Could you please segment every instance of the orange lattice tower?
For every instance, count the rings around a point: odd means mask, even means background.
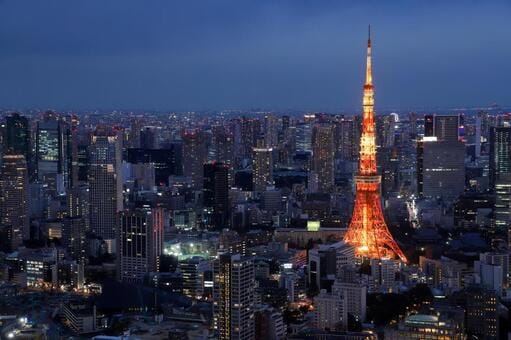
[[[374,110],[374,89],[372,81],[371,52],[371,40],[369,31],[367,54],[366,79],[363,91],[363,109],[362,132],[360,142],[360,156],[358,174],[355,178],[356,184],[356,192],[355,203],[352,218],[347,232],[344,238],[346,242],[356,247],[356,254],[361,257],[374,258],[398,257],[406,263],[406,258],[388,230],[383,214],[381,206],[380,184],[381,178],[377,173]]]

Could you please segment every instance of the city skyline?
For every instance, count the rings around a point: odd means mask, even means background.
[[[271,0],[248,1],[218,0],[212,4],[191,0],[185,3],[157,0],[141,5],[138,1],[40,2],[27,7],[12,0],[0,0],[0,313],[0,339],[93,339],[302,340],[339,339],[362,340],[393,339],[511,339],[511,107],[505,107],[510,50],[504,25],[507,3],[430,1],[427,5],[409,1],[374,2]],[[40,100],[44,107],[4,109],[10,102],[30,107]],[[423,107],[434,102],[464,102],[454,106]],[[152,105],[158,109],[126,109],[126,105]],[[497,102],[475,105],[491,96]],[[279,108],[289,104],[314,108]]]
[[[505,28],[505,18],[511,6],[503,1],[482,4],[474,2],[432,2],[427,5],[398,1],[382,4],[372,2],[361,4],[325,1],[310,3],[285,1],[277,3],[264,2],[239,4],[224,0],[214,4],[158,2],[142,6],[135,1],[111,2],[100,7],[93,1],[86,4],[70,4],[58,1],[49,5],[29,1],[30,6],[12,1],[0,2],[0,23],[0,72],[4,80],[0,90],[0,106],[6,109],[49,108],[60,110],[159,110],[284,109],[329,111],[348,110],[357,112],[360,95],[355,84],[362,84],[361,48],[366,25],[371,23],[377,42],[373,51],[378,58],[375,82],[381,90],[376,111],[471,106],[510,105],[506,100],[506,85],[511,49],[501,42],[509,40],[509,32]]]

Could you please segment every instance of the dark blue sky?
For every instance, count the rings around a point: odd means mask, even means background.
[[[375,87],[377,107],[389,109],[468,105],[511,104],[511,23],[511,4],[507,1],[429,1],[245,0],[0,0],[0,107],[21,108],[91,109],[100,108],[180,110],[190,109],[254,108],[331,110],[356,108],[360,106],[364,67],[365,42],[368,22],[373,25]]]

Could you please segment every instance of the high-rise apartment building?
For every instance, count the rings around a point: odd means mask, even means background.
[[[248,340],[255,339],[254,306],[255,277],[254,270],[254,265],[251,259],[241,257],[240,255],[222,254],[214,262],[213,267],[214,279],[213,286],[213,319],[215,331],[217,332],[217,338],[221,340]]]
[[[253,172],[253,191],[258,192],[262,192],[269,186],[273,185],[273,159],[272,155],[273,149],[264,147],[254,147],[253,150],[253,160],[252,164]]]
[[[319,329],[324,330],[332,331],[345,329],[347,325],[347,314],[344,297],[337,294],[329,293],[323,288],[318,295],[314,297],[314,326]]]
[[[348,313],[355,317],[358,321],[363,322],[366,317],[366,305],[367,285],[360,280],[336,280],[332,286],[332,294],[342,296],[344,300],[344,305],[347,313]]]

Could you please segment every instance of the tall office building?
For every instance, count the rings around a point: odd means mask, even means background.
[[[298,151],[312,151],[312,129],[314,122],[316,118],[314,114],[308,114],[304,116],[304,121],[296,125],[296,147]]]
[[[511,207],[511,127],[493,127],[490,131],[490,188],[495,194],[495,205],[494,209],[495,215],[495,226],[498,228],[507,228],[510,221]]]
[[[255,339],[254,306],[255,277],[253,260],[241,257],[239,254],[234,255],[228,254],[222,254],[214,262],[213,267],[214,279],[213,286],[213,317],[214,327],[217,333],[217,338],[221,340],[248,340]]]
[[[492,339],[499,339],[499,314],[498,307],[499,305],[498,298],[495,292],[474,286],[475,287],[469,287],[464,293],[465,297],[466,323],[465,329],[468,334],[477,336],[477,338]]]
[[[253,162],[252,166],[253,170],[253,191],[257,192],[261,192],[265,190],[269,186],[273,185],[273,159],[272,154],[273,150],[272,148],[258,147],[253,147]]]
[[[193,130],[191,131],[185,131],[182,133],[183,149],[183,171],[185,176],[189,176],[191,178],[193,186],[199,188],[203,185],[203,166],[207,159],[207,155],[204,137],[202,132],[199,130]]]
[[[5,148],[13,152],[13,154],[23,155],[27,163],[27,167],[31,168],[30,167],[31,154],[30,131],[30,126],[28,118],[17,113],[13,113],[12,115],[6,117],[5,138]]]
[[[333,125],[322,124],[320,125],[315,125],[313,129],[312,139],[313,157],[313,169],[318,175],[318,191],[325,193],[331,192],[334,188],[334,157],[335,153],[334,146],[334,130]]]
[[[212,225],[215,229],[219,230],[229,227],[229,213],[230,209],[229,202],[229,167],[223,163],[217,162],[211,162],[204,165],[203,203],[206,210],[208,210],[208,214],[211,218],[208,224]]]
[[[419,195],[423,197],[441,197],[447,199],[455,199],[464,191],[465,183],[465,168],[464,163],[465,147],[463,142],[456,140],[442,141],[434,137],[425,137],[418,141],[417,148],[417,184]]]
[[[86,256],[86,240],[87,234],[90,229],[89,198],[89,189],[88,185],[80,185],[69,189],[67,196],[67,215],[63,220],[62,241],[63,245],[67,248],[69,256],[73,259],[77,260],[79,264],[84,263]]]
[[[64,192],[69,186],[71,171],[70,167],[71,153],[71,134],[68,124],[58,117],[55,113],[50,111],[45,113],[42,120],[37,123],[36,138],[36,150],[35,161],[37,164],[37,177],[39,182],[42,183],[45,190],[51,197]]]
[[[454,142],[458,141],[459,137],[460,117],[459,115],[436,115],[434,118],[434,134],[438,139],[439,141]]]
[[[122,137],[119,131],[106,128],[100,127],[94,132],[89,150],[89,173],[88,177],[90,189],[89,197],[90,201],[90,227],[92,232],[96,235],[106,240],[110,240],[110,246],[115,247],[113,241],[116,237],[116,233],[117,213],[123,209],[122,188],[121,159],[121,143]]]
[[[1,170],[0,187],[0,219],[2,227],[11,229],[11,249],[19,245],[23,239],[30,239],[28,192],[28,174],[26,161],[24,155],[6,153],[3,157]]]
[[[143,280],[144,275],[150,272],[158,272],[160,265],[160,259],[163,249],[163,231],[164,227],[165,213],[163,208],[153,208],[151,209],[139,209],[123,211],[120,215],[119,222],[118,241],[118,276],[120,281],[135,282],[139,282]]]

